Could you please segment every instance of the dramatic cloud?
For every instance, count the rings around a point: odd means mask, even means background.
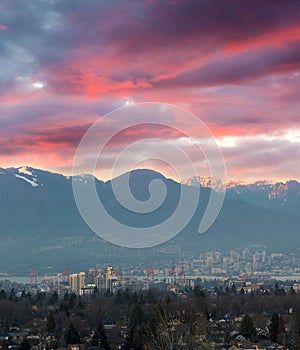
[[[83,134],[98,117],[119,107],[135,102],[156,101],[176,104],[195,114],[208,125],[224,150],[229,176],[282,178],[297,177],[297,168],[288,166],[299,157],[299,140],[285,138],[291,130],[299,130],[300,111],[300,2],[296,0],[237,0],[133,1],[33,0],[23,1],[12,0],[0,3],[0,141],[1,167],[27,164],[69,173],[75,149]],[[125,144],[140,137],[157,136],[178,142],[179,136],[175,133],[157,128],[144,128],[125,132],[110,144],[107,157],[116,155]]]

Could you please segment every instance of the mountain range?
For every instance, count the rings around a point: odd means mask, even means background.
[[[227,198],[234,199],[232,198],[237,198],[258,206],[266,208],[270,208],[285,212],[299,214],[300,196],[300,183],[295,180],[291,180],[284,182],[277,182],[265,180],[261,181],[248,182],[233,180],[222,180],[218,178],[208,177],[198,177],[193,177],[183,180],[181,183],[188,186],[204,188],[209,188],[217,192],[226,192]]]
[[[185,186],[190,191],[195,191],[194,186],[200,186],[201,199],[190,223],[174,238],[168,242],[152,248],[142,249],[129,249],[116,246],[105,241],[92,232],[82,219],[75,204],[72,188],[72,177],[24,166],[17,168],[0,169],[0,263],[1,271],[27,273],[32,269],[45,272],[61,271],[67,259],[70,270],[78,270],[105,263],[120,265],[124,263],[140,264],[167,260],[179,255],[196,255],[203,249],[233,249],[256,243],[265,244],[270,251],[299,252],[300,242],[299,237],[300,209],[300,184],[296,181],[289,181],[285,183],[257,182],[249,184],[238,182],[228,184],[224,203],[219,216],[210,229],[203,236],[197,233],[199,224],[212,191],[225,191],[224,183],[215,179],[203,178],[193,178],[184,180],[181,184],[154,171],[146,169],[133,170],[130,174],[130,190],[136,198],[143,201],[150,197],[149,184],[153,179],[158,179],[166,183],[167,195],[162,205],[151,213],[139,214],[126,210],[117,200],[111,187],[115,179],[106,182],[95,179],[97,192],[106,210],[115,218],[125,224],[136,227],[146,227],[163,222],[176,208],[180,195],[181,186]],[[77,175],[74,180],[84,183],[89,175]]]

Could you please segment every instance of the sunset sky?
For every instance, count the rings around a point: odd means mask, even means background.
[[[228,177],[247,180],[258,179],[284,180],[300,178],[300,0],[294,0],[156,0],[68,0],[9,0],[0,2],[0,168],[27,165],[67,174],[71,173],[74,153],[84,133],[99,117],[117,108],[139,102],[153,101],[175,104],[195,114],[209,127],[223,153]],[[141,132],[146,138],[164,134],[158,127]],[[175,133],[165,133],[163,137],[171,139],[181,137]],[[124,138],[118,143],[117,139],[114,146],[122,150]],[[130,142],[130,133],[125,137]]]

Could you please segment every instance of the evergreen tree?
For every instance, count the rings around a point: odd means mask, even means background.
[[[135,327],[139,327],[144,322],[145,316],[144,318],[144,313],[140,305],[139,304],[135,304],[133,308],[130,320],[131,326]]]
[[[110,349],[107,339],[106,333],[101,323],[94,331],[91,343],[92,346],[98,346],[99,348],[103,348],[104,350],[108,350]]]
[[[146,299],[149,304],[155,304],[157,301],[157,299],[154,293],[151,289],[148,289],[146,296]]]
[[[272,316],[271,321],[269,328],[269,334],[270,332],[269,338],[270,336],[270,341],[274,342],[275,344],[277,341],[279,325],[279,317],[278,313],[274,313]]]
[[[97,287],[98,286],[95,286],[93,292],[92,297],[94,297],[98,295],[99,295],[99,291]]]
[[[79,334],[77,330],[74,326],[72,322],[71,322],[67,331],[65,335],[65,340],[66,344],[76,344],[80,343],[80,338]]]
[[[0,293],[0,297],[1,301],[2,299],[6,299],[6,293],[4,289],[1,289]]]
[[[47,332],[54,332],[55,330],[56,325],[55,322],[53,311],[50,311],[47,317],[46,328],[47,326]]]
[[[72,293],[69,298],[68,309],[71,310],[72,310],[75,305],[76,295],[75,293]]]
[[[15,290],[16,289],[12,288],[9,296],[9,300],[14,300],[14,302],[17,298],[16,295]]]
[[[226,286],[225,291],[226,294],[230,294],[231,291],[230,290],[228,286]]]
[[[291,328],[292,334],[292,341],[293,345],[292,349],[297,350],[299,350],[300,348],[300,314],[296,314],[294,317],[294,319],[292,325],[292,330]]]
[[[275,289],[274,293],[276,296],[285,295],[286,295],[285,291],[283,287],[279,288],[279,286],[277,282],[275,285]]]
[[[235,284],[233,283],[231,287],[231,292],[235,295],[237,293]]]
[[[20,345],[20,350],[30,350],[31,348],[31,346],[28,340],[26,339],[24,339]]]
[[[121,290],[118,290],[115,297],[115,303],[118,304],[122,304],[123,300],[123,296]]]
[[[74,314],[79,317],[82,318],[84,318],[85,317],[84,312],[85,307],[84,306],[82,302],[80,300],[75,307],[74,310]]]
[[[129,350],[133,349],[134,340],[135,336],[135,331],[133,327],[131,327],[129,333],[126,338],[125,345],[125,350]]]
[[[57,291],[54,291],[50,298],[49,297],[48,304],[50,305],[55,304],[58,300],[59,299]]]
[[[127,287],[123,293],[123,299],[128,302],[129,302],[131,295],[130,291]]]
[[[64,302],[62,302],[59,307],[59,311],[65,313],[65,314],[68,318],[70,315],[70,311],[68,305],[70,305]]]
[[[278,332],[278,334],[281,335],[285,333],[286,332],[285,329],[284,322],[281,314],[279,317]]]
[[[36,299],[36,303],[37,307],[41,309],[43,307],[45,299],[46,299],[46,293],[40,292],[38,292],[35,298]]]
[[[198,284],[194,289],[194,295],[197,297],[201,298],[205,297],[205,295],[203,290]]]
[[[7,340],[2,340],[1,343],[1,349],[4,350],[8,350],[8,345]]]
[[[281,315],[279,316],[278,331],[277,342],[281,344],[283,343],[284,335],[286,333],[283,319]]]
[[[248,315],[246,315],[243,319],[241,323],[240,329],[240,333],[248,339],[256,335],[256,331],[252,318]]]
[[[136,292],[135,292],[131,295],[130,299],[130,303],[135,305],[136,304],[138,303],[138,296]]]
[[[30,292],[27,292],[27,297],[30,302],[32,302],[32,298]]]

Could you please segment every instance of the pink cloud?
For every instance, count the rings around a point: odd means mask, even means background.
[[[60,168],[67,172],[70,168],[73,154],[80,139],[89,125],[102,115],[124,104],[127,97],[135,101],[157,101],[176,104],[199,116],[210,128],[215,137],[271,134],[278,129],[285,130],[292,127],[299,128],[299,109],[300,31],[299,20],[300,6],[298,0],[269,0],[265,1],[247,0],[240,2],[233,0],[220,0],[217,7],[211,0],[189,1],[118,1],[114,7],[110,1],[94,1],[54,6],[45,2],[36,5],[36,11],[32,14],[23,3],[19,12],[15,10],[14,1],[2,6],[7,26],[0,25],[3,47],[3,76],[0,80],[0,152],[3,165],[18,163]],[[240,174],[244,177],[255,165],[255,153],[263,146],[253,141],[225,151],[229,169],[234,175]],[[141,127],[125,132],[109,146],[112,153],[118,152],[126,143],[150,135],[165,138],[177,139],[178,135],[162,128]],[[270,150],[258,156],[257,169],[264,169],[270,177],[285,173]],[[287,166],[297,155],[294,147],[275,141],[272,145]],[[41,81],[45,87],[35,91],[30,84]],[[251,148],[254,152],[244,157],[247,147]],[[198,130],[191,128],[191,133],[197,134]],[[272,167],[272,160],[279,166]]]

